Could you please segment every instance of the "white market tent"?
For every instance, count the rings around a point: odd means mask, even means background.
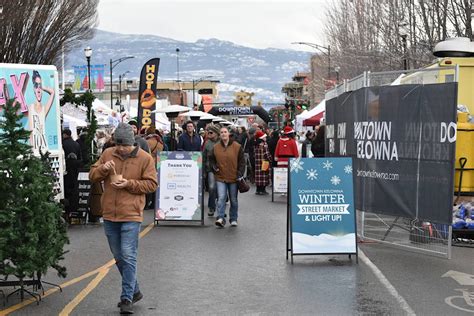
[[[66,114],[63,113],[63,127],[68,129],[71,130],[71,136],[74,140],[78,138],[77,131],[77,127],[85,127],[87,126],[87,122],[85,120]]]
[[[309,111],[305,111],[301,113],[302,114],[296,116],[296,119],[295,126],[297,130],[302,130],[304,125],[305,126],[310,126],[319,125],[314,123],[316,123],[320,121],[323,116],[325,112],[326,106],[326,101],[324,98],[319,104]]]
[[[96,113],[97,116],[97,112],[100,113],[107,115],[109,115],[112,113],[112,109],[104,103],[98,99],[97,98],[93,100],[92,107],[92,108]]]

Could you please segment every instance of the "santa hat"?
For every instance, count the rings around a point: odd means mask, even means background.
[[[255,139],[265,139],[267,136],[268,135],[263,132],[264,131],[258,130],[255,134]]]
[[[296,132],[289,126],[285,126],[284,130],[283,131],[284,134],[290,134]]]

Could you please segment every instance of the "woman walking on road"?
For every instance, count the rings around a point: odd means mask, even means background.
[[[237,221],[238,217],[238,202],[237,195],[238,185],[237,181],[243,177],[245,168],[244,151],[239,143],[230,139],[229,130],[225,127],[220,128],[220,140],[213,148],[210,158],[211,167],[214,172],[216,182],[218,199],[217,206],[218,215],[215,224],[219,229],[225,227],[225,213],[226,199],[228,194],[230,201],[230,224],[234,227],[238,225]]]
[[[269,172],[272,159],[269,150],[266,140],[267,134],[259,130],[255,135],[255,150],[254,148],[255,156],[255,183],[257,187],[256,192],[257,195],[267,195],[268,193],[265,188],[269,185],[270,181],[270,174]]]
[[[214,215],[216,207],[216,201],[217,193],[215,177],[210,164],[210,157],[212,153],[214,146],[218,143],[219,139],[219,127],[213,124],[209,124],[207,128],[207,139],[205,143],[202,156],[203,158],[203,163],[205,174],[206,179],[207,179],[209,195],[208,202],[208,216],[212,217]]]

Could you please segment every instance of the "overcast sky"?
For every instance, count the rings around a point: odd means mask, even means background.
[[[235,1],[229,0],[196,1],[182,0],[100,0],[99,7],[99,29],[109,31],[130,34],[151,34],[188,42],[194,42],[199,39],[216,38],[255,48],[288,48],[311,51],[311,48],[299,45],[292,45],[291,42],[311,42],[323,45],[327,45],[323,33],[323,22],[326,5],[330,0],[311,0],[279,1],[262,0],[258,1],[244,0]]]

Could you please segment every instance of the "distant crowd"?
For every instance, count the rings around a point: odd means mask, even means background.
[[[268,195],[266,188],[271,184],[271,167],[287,167],[289,157],[323,157],[325,153],[324,141],[325,135],[325,125],[316,126],[314,130],[296,132],[290,124],[280,129],[272,129],[263,124],[254,123],[248,129],[243,126],[231,126],[227,127],[212,123],[198,129],[193,121],[188,121],[178,129],[174,140],[169,132],[150,126],[139,130],[137,121],[132,120],[127,123],[132,127],[135,137],[135,144],[153,157],[156,167],[156,160],[159,152],[174,149],[180,151],[199,151],[203,152],[204,172],[206,189],[209,193],[208,208],[208,216],[214,216],[216,211],[218,195],[215,177],[219,178],[218,163],[214,149],[216,145],[223,142],[222,135],[222,128],[227,129],[230,145],[234,142],[239,145],[239,149],[235,153],[233,159],[239,159],[239,150],[242,150],[242,161],[237,161],[235,169],[235,184],[241,177],[256,185],[255,195]],[[65,194],[68,200],[67,213],[77,210],[78,192],[77,176],[80,168],[90,165],[91,149],[96,157],[100,157],[104,150],[115,146],[114,133],[114,128],[98,130],[93,140],[93,144],[90,149],[86,144],[87,131],[78,129],[78,140],[73,140],[69,129],[63,129],[63,146],[66,162],[66,173],[64,178]],[[154,195],[147,195],[147,207],[154,208]]]

